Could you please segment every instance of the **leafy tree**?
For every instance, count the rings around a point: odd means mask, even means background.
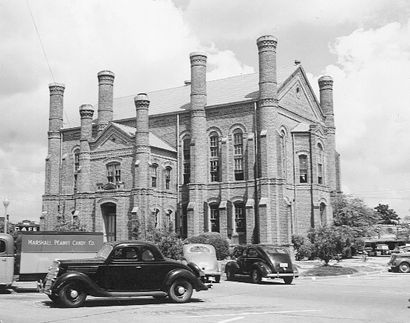
[[[54,231],[63,232],[87,232],[86,225],[83,225],[78,217],[74,217],[72,221],[68,221],[64,216],[57,224],[54,228]]]
[[[398,224],[400,219],[400,218],[394,210],[395,209],[390,209],[388,204],[380,204],[379,202],[379,205],[375,207],[376,213],[380,215],[381,221],[378,223],[385,224]]]
[[[301,235],[293,235],[292,238],[292,243],[294,247],[296,252],[295,256],[296,260],[302,260],[306,258],[310,259],[312,257],[313,253],[313,246],[309,239]]]

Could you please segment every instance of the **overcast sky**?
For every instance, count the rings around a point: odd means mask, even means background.
[[[114,92],[115,97],[134,95],[140,92],[179,86],[190,77],[189,52],[204,51],[208,54],[208,80],[257,71],[257,57],[256,38],[264,34],[274,34],[278,39],[278,72],[280,80],[286,78],[294,69],[294,59],[300,59],[317,93],[317,78],[325,73],[334,77],[334,95],[337,150],[341,153],[342,190],[361,198],[371,207],[385,202],[395,209],[402,218],[410,213],[410,2],[397,0],[291,0],[283,1],[261,0],[246,1],[236,0],[156,0],[118,0],[114,1],[98,0],[0,0],[0,198],[11,201],[8,209],[12,222],[29,219],[38,221],[41,214],[41,197],[44,192],[44,168],[47,151],[47,139],[49,96],[48,84],[55,81],[66,84],[64,124],[66,128],[79,123],[78,107],[83,103],[97,103],[97,73],[106,68],[116,73]]]

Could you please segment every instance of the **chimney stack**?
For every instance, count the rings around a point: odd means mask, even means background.
[[[115,75],[112,71],[105,70],[98,73],[99,90],[98,99],[98,134],[100,134],[103,130],[113,119],[113,86]]]
[[[94,110],[93,105],[85,104],[80,106],[79,110],[81,118],[81,128],[80,143],[79,166],[80,166],[78,191],[79,193],[90,192],[92,191],[91,178],[90,150],[90,146],[89,142],[92,137],[92,121]]]
[[[136,132],[135,136],[136,154],[136,164],[139,166],[136,168],[135,181],[135,187],[145,188],[149,187],[148,183],[149,173],[150,150],[149,141],[149,123],[148,110],[150,101],[146,93],[139,93],[134,99],[136,110]]]

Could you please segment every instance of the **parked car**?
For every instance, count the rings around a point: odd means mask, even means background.
[[[165,259],[156,246],[147,242],[133,241],[126,242],[113,242],[104,244],[94,259],[62,260],[54,261],[46,277],[43,290],[52,301],[66,307],[78,307],[83,305],[88,295],[100,297],[109,297],[152,296],[156,298],[164,298],[168,296],[173,302],[181,303],[188,302],[191,298],[194,289],[198,291],[207,290],[208,286],[203,283],[204,274],[199,267],[191,263],[185,265],[177,261]]]
[[[221,270],[218,262],[216,256],[216,250],[212,245],[208,244],[193,243],[191,244],[187,244],[183,246],[183,255],[187,262],[191,262],[197,265],[204,273],[207,281],[219,283],[221,276]]]
[[[401,246],[397,247],[393,250],[392,249],[392,253],[403,253],[410,252],[410,246]]]
[[[387,255],[391,254],[390,250],[387,244],[377,244],[376,247],[376,254],[379,255]]]
[[[286,248],[270,245],[261,244],[259,245],[249,245],[245,247],[241,255],[236,260],[232,260],[227,263],[225,267],[225,272],[228,280],[234,280],[236,276],[243,275],[250,276],[253,283],[261,283],[264,278],[271,279],[278,278],[282,278],[286,284],[291,284],[294,278],[298,277],[298,272],[296,266],[293,265],[289,252]]]
[[[410,273],[410,252],[406,252],[408,253],[396,253],[392,254],[388,263],[389,271],[393,272],[397,272],[398,271],[402,273]]]

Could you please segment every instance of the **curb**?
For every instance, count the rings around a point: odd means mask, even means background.
[[[364,276],[376,275],[379,274],[386,273],[389,271],[383,270],[376,270],[378,271],[373,271],[360,273],[341,275],[318,276],[299,276],[298,279],[307,280],[320,280],[327,279],[344,278],[348,278]]]

